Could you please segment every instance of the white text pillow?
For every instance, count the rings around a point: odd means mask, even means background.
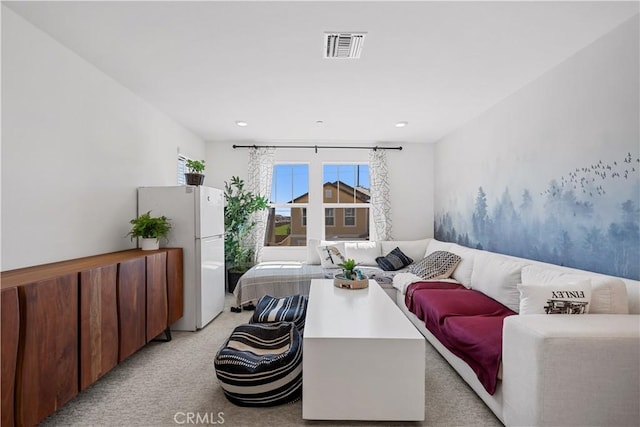
[[[589,273],[590,272],[578,273],[566,272],[558,268],[535,265],[530,265],[522,268],[522,284],[574,283],[575,283],[589,280],[591,287],[591,300],[589,311],[592,314],[628,314],[628,297],[625,283],[620,279],[615,277]]]
[[[536,314],[585,314],[589,312],[589,307],[591,300],[591,284],[587,281],[575,283],[532,285],[519,284],[517,287],[520,292],[520,300],[519,315]]]

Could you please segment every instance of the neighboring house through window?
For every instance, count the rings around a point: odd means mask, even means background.
[[[265,246],[306,246],[308,229],[318,232],[317,228],[323,227],[323,233],[320,237],[329,240],[369,240],[370,187],[369,166],[365,163],[351,163],[347,164],[325,163],[316,166],[322,169],[322,180],[311,180],[311,182],[322,182],[322,188],[316,184],[314,188],[310,188],[309,163],[275,163],[273,170],[272,187],[265,241]],[[313,215],[309,216],[310,194],[313,199]]]
[[[323,164],[323,203],[325,215],[325,239],[330,240],[368,240],[370,235],[369,224],[370,194],[369,164]]]
[[[308,205],[309,183],[309,164],[290,164],[274,164],[271,194],[265,239],[265,246],[306,246],[307,236],[307,223],[306,210]]]

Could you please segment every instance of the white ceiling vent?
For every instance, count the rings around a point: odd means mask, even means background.
[[[325,35],[325,44],[324,57],[328,59],[358,59],[360,56],[366,33],[339,33],[327,32]]]

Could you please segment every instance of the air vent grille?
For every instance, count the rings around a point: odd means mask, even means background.
[[[325,33],[325,58],[330,59],[356,59],[360,58],[362,47],[366,33]]]

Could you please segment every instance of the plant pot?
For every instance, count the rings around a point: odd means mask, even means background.
[[[229,293],[233,293],[238,282],[240,278],[244,273],[244,272],[233,271],[231,270],[227,270],[227,290]]]
[[[159,249],[159,239],[155,238],[142,238],[141,241],[141,249],[144,250],[155,250]]]
[[[185,178],[187,185],[192,185],[199,186],[203,184],[204,182],[205,175],[201,174],[193,173],[185,173]]]
[[[368,287],[369,281],[368,276],[363,276],[363,280],[353,279],[349,279],[345,278],[342,274],[339,273],[334,275],[334,286],[345,289],[363,289]]]

